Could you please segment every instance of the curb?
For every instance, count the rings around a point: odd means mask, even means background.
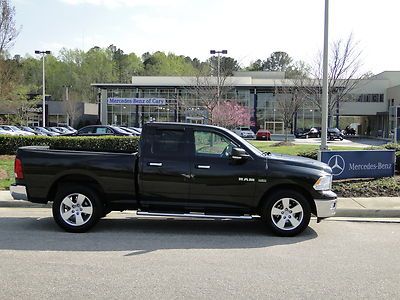
[[[400,218],[400,210],[398,209],[337,209],[336,213],[334,217],[350,217],[371,218]]]
[[[0,208],[50,208],[52,207],[51,203],[43,204],[32,203],[27,201],[21,200],[0,200]]]

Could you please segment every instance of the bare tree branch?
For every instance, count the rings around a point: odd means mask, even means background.
[[[0,56],[4,56],[7,50],[14,45],[15,40],[21,30],[16,28],[15,19],[15,7],[10,4],[9,0],[0,0]]]

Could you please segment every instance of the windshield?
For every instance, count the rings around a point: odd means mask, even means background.
[[[50,131],[42,127],[36,127],[41,131],[46,133],[50,133]]]

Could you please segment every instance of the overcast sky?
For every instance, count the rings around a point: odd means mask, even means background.
[[[284,51],[297,60],[312,61],[322,48],[323,42],[323,28],[324,0],[121,0],[10,0],[16,6],[16,21],[23,29],[10,53],[23,55],[28,54],[33,56],[34,50],[50,50],[56,54],[62,47],[87,50],[94,46],[106,47],[112,43],[127,53],[134,52],[138,55],[159,50],[206,60],[210,49],[228,49],[228,55],[238,60],[241,65],[246,66],[257,58],[266,59],[273,51]],[[399,28],[400,0],[330,0],[330,33],[329,40],[345,39],[352,33],[362,52],[364,71],[371,71],[377,73],[387,70],[400,70],[400,47]]]

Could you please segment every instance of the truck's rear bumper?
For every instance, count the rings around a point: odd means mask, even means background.
[[[10,190],[11,196],[12,196],[14,200],[28,200],[27,194],[26,187],[22,185],[16,185],[14,184],[10,186]]]

